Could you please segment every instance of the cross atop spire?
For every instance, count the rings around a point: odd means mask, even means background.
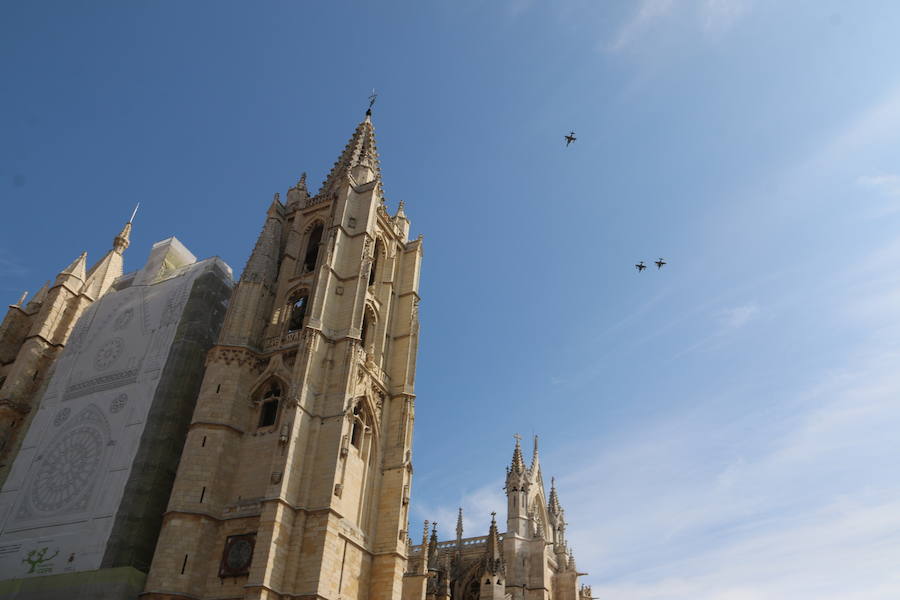
[[[372,93],[369,97],[369,104],[368,109],[366,113],[367,115],[371,115],[371,112],[375,104],[378,95],[373,87]]]

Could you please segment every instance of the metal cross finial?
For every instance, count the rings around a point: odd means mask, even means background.
[[[371,111],[374,106],[375,103],[378,95],[373,87],[372,93],[369,97],[369,111]]]
[[[518,443],[521,441],[522,437],[520,434],[517,433],[512,436],[515,438],[517,443]]]

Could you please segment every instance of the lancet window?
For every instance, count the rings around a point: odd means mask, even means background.
[[[362,448],[363,435],[369,427],[370,423],[368,412],[360,401],[353,410],[353,421],[350,438],[351,444],[358,449]]]
[[[302,329],[304,320],[306,314],[308,302],[308,296],[305,292],[293,295],[290,304],[290,310],[287,331],[292,332]]]
[[[373,259],[369,276],[368,285],[370,286],[374,285],[377,279],[377,271],[379,264],[379,260],[384,253],[384,249],[381,240],[377,240],[375,246]]]
[[[317,224],[310,233],[307,243],[302,266],[302,272],[305,273],[314,270],[317,263],[321,241],[323,233],[323,224]]]
[[[279,408],[281,403],[282,392],[280,384],[274,381],[264,387],[265,388],[260,402],[258,428],[269,427],[275,425],[277,421]]]

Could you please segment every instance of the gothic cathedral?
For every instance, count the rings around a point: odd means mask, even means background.
[[[254,249],[231,298],[219,342],[208,354],[206,370],[142,599],[174,600],[225,598],[269,599],[302,598],[401,599],[406,564],[416,354],[418,329],[418,289],[422,240],[408,240],[409,224],[401,205],[394,216],[386,211],[371,114],[366,114],[316,196],[309,196],[304,176],[288,193],[284,204],[276,194]]]

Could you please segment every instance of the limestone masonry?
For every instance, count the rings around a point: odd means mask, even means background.
[[[423,238],[411,239],[402,201],[394,215],[387,211],[370,110],[355,131],[317,193],[310,195],[303,175],[282,200],[277,193],[266,213],[261,233],[224,311],[228,290],[225,265],[215,259],[196,263],[174,239],[157,244],[147,266],[132,278],[120,278],[99,302],[99,287],[79,302],[92,307],[56,318],[54,330],[27,346],[28,335],[53,319],[41,312],[49,300],[14,306],[0,330],[0,354],[18,359],[1,367],[16,391],[7,397],[8,431],[21,427],[29,405],[37,413],[0,498],[0,580],[0,596],[20,599],[105,598],[175,600],[591,600],[566,541],[566,520],[554,484],[546,496],[536,439],[531,464],[527,467],[517,438],[506,480],[508,503],[504,533],[495,519],[482,535],[464,538],[461,509],[454,539],[442,541],[426,521],[420,545],[413,545],[409,529],[420,272]],[[41,298],[60,292],[72,303],[91,275],[75,264]],[[27,581],[39,575],[68,588],[69,596],[29,591]],[[39,404],[27,399],[39,390],[42,373],[55,368]],[[53,368],[51,345],[63,345],[77,319],[69,344]],[[50,574],[87,572],[81,579],[61,580]],[[184,367],[169,374],[173,360]]]

